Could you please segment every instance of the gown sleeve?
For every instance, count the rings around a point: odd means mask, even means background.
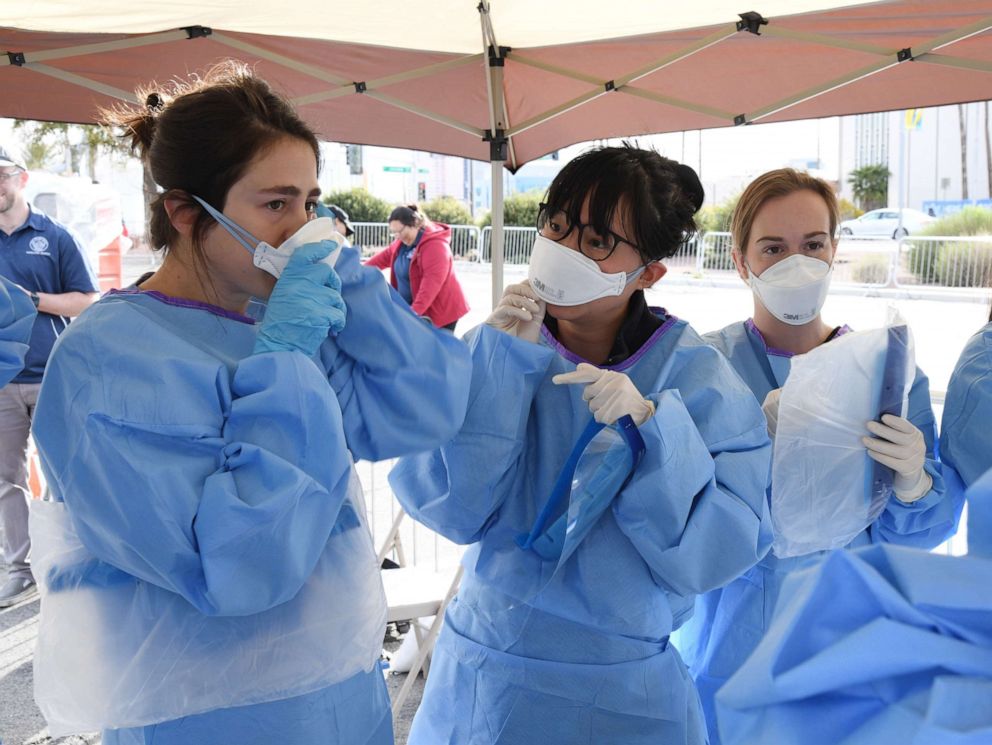
[[[386,283],[379,271],[360,264],[356,250],[345,247],[335,267],[342,281],[342,295],[348,307],[345,329],[336,336],[329,337],[320,350],[321,360],[340,403],[347,443],[356,459],[377,460],[434,449],[455,435],[464,418],[472,373],[469,353],[462,341],[418,317]]]
[[[63,500],[81,541],[96,558],[138,578],[178,594],[206,615],[249,615],[269,609],[294,597],[309,577],[332,532],[347,495],[351,469],[338,402],[317,364],[297,352],[279,352],[247,357],[230,369],[212,355],[140,318],[128,320],[127,330],[95,305],[84,328],[67,330],[50,360],[35,417],[34,434],[54,497]]]
[[[940,443],[940,454],[944,468],[953,467],[964,486],[974,484],[992,465],[992,439],[986,429],[992,421],[992,337],[991,325],[969,342],[957,364],[949,382],[943,413]]]
[[[471,356],[471,384],[468,408],[462,428],[454,438],[437,450],[402,459],[390,474],[390,484],[405,510],[416,519],[454,542],[464,544],[475,542],[480,538],[488,521],[513,490],[533,400],[555,354],[552,350],[482,325],[465,336]]]
[[[699,594],[726,584],[760,561],[771,545],[771,530],[766,492],[769,483],[771,448],[762,411],[750,392],[716,351],[707,347],[696,355],[695,363],[668,387],[647,396],[656,403],[656,414],[639,428],[647,446],[638,469],[612,506],[617,523],[650,568],[657,585],[678,595]]]
[[[0,277],[0,387],[4,386],[17,376],[23,368],[37,311],[28,295],[4,277]]]
[[[872,543],[891,543],[926,549],[935,548],[955,532],[963,506],[964,494],[946,488],[945,480],[935,454],[937,439],[936,424],[931,405],[928,378],[918,367],[917,373],[910,391],[907,418],[923,433],[926,444],[926,455],[925,470],[931,477],[933,484],[931,489],[923,498],[911,503],[903,503],[894,496],[889,499],[885,508],[868,530]]]

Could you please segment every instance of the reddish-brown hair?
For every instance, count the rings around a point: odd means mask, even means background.
[[[800,190],[808,190],[814,192],[823,199],[828,211],[830,223],[830,234],[832,238],[836,237],[836,232],[839,221],[839,209],[837,197],[832,187],[828,182],[804,172],[789,168],[781,168],[764,173],[749,184],[739,199],[734,211],[731,223],[731,231],[734,247],[741,255],[745,255],[748,241],[755,218],[763,205],[771,199],[786,196]]]

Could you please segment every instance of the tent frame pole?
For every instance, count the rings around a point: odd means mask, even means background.
[[[488,0],[481,0],[478,6],[481,21],[483,47],[487,50],[486,77],[490,119],[490,128],[484,138],[490,144],[491,190],[492,197],[490,246],[492,274],[492,309],[497,306],[503,290],[504,235],[503,224],[503,166],[509,155],[509,143],[503,84],[503,72],[506,54],[509,50],[498,45],[492,25]]]

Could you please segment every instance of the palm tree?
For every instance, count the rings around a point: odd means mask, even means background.
[[[990,130],[992,130],[992,116],[989,115],[992,110],[992,101],[986,101],[985,112],[985,124],[984,131],[986,150],[987,171],[988,181],[988,189],[989,197],[992,198],[992,137],[990,137]]]
[[[888,197],[888,184],[891,173],[888,167],[883,164],[876,164],[859,167],[850,173],[848,181],[852,188],[853,195],[860,208],[865,211],[880,208],[886,205]]]
[[[961,168],[962,190],[962,199],[966,201],[969,197],[967,165],[967,130],[966,109],[964,104],[958,104],[959,120],[959,126],[961,145]]]

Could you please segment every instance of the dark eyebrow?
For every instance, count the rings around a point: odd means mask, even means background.
[[[756,242],[765,241],[776,241],[783,242],[784,238],[777,236],[766,236],[756,239]],[[816,231],[806,234],[802,237],[806,239],[818,236],[826,236],[829,234],[825,231]]]
[[[273,186],[271,187],[266,187],[259,190],[262,193],[274,193],[289,196],[299,196],[302,192],[297,186]],[[308,196],[319,196],[321,192],[320,187],[316,187],[309,192]]]

